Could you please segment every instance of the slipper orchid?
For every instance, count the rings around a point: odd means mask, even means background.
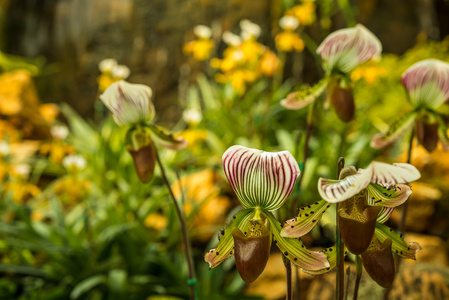
[[[329,267],[326,254],[308,250],[299,239],[287,239],[281,236],[281,226],[271,212],[280,208],[290,195],[295,185],[296,180],[300,173],[299,167],[291,154],[287,151],[273,153],[255,149],[251,149],[236,145],[229,148],[223,155],[223,165],[226,176],[237,197],[244,208],[234,216],[227,228],[221,231],[217,248],[208,251],[205,255],[205,261],[209,263],[210,268],[213,268],[234,254],[237,268],[243,280],[249,283],[255,280],[263,271],[267,262],[272,242],[276,244],[286,258],[303,269],[310,270],[318,270]]]
[[[449,63],[444,62],[434,59],[426,59],[415,64],[406,70],[402,76],[402,82],[408,94],[410,102],[414,109],[403,118],[391,126],[387,133],[375,135],[370,143],[373,148],[380,149],[389,145],[411,130],[415,126],[416,133],[418,140],[429,153],[434,150],[440,140],[445,150],[449,150],[449,138],[447,134],[447,126],[438,110],[449,97]]]
[[[120,126],[129,126],[126,136],[126,147],[132,156],[139,179],[144,183],[149,182],[153,177],[156,158],[154,143],[157,143],[169,149],[178,150],[184,149],[186,145],[186,141],[181,138],[176,138],[165,129],[152,123],[155,113],[154,105],[151,100],[152,94],[151,88],[145,85],[137,84],[131,84],[124,81],[117,81],[108,87],[104,93],[100,95],[100,99],[111,112],[116,123]]]
[[[321,55],[324,70],[326,71],[326,77],[312,87],[307,87],[297,92],[289,94],[286,99],[281,101],[281,105],[287,108],[296,110],[304,107],[313,102],[326,90],[326,107],[331,102],[338,116],[342,121],[347,122],[351,121],[354,116],[355,109],[352,84],[349,75],[356,66],[369,60],[379,58],[382,48],[381,44],[377,37],[362,25],[358,23],[355,27],[342,29],[335,31],[326,38],[317,49],[317,54]]]

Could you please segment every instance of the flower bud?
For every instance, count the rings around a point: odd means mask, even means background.
[[[338,116],[342,121],[347,122],[351,121],[354,118],[355,108],[353,90],[351,86],[344,87],[343,80],[335,79],[331,79],[327,87],[327,101],[331,102]]]
[[[407,91],[412,105],[417,108],[422,106],[434,109],[438,107],[446,101],[449,97],[449,64],[435,59],[427,59],[416,63],[406,70],[402,76],[401,80]]]
[[[395,268],[394,259],[392,253],[392,240],[388,238],[382,243],[374,236],[373,240],[370,244],[369,248],[365,252],[361,254],[363,266],[364,266],[367,272],[373,280],[381,286],[387,288],[391,286],[393,282],[395,273]]]
[[[249,220],[248,231],[247,235],[245,236],[238,227],[234,227],[232,231],[234,242],[235,260],[237,269],[241,277],[245,282],[250,283],[258,278],[265,268],[269,257],[271,245],[271,235],[268,222],[265,222],[261,219],[254,219]]]
[[[362,24],[357,24],[355,27],[342,29],[336,31],[330,34],[321,44],[317,49],[317,53],[322,57],[324,69],[330,73],[335,71],[339,72],[348,73],[352,71],[356,66],[371,59],[375,59],[380,56],[382,49],[382,45],[375,35],[367,29]]]
[[[112,112],[114,119],[118,125],[133,125],[151,120],[155,114],[155,110],[151,100],[152,94],[151,88],[145,85],[137,84],[131,84],[124,81],[117,81],[109,86],[104,93],[100,95],[100,99],[111,112]]]

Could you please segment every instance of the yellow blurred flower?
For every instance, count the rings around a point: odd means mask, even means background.
[[[305,2],[305,3],[295,6],[287,11],[285,15],[291,15],[296,17],[302,26],[306,26],[314,23],[316,19],[316,15],[315,11],[316,9],[316,5],[312,2]]]
[[[67,144],[62,141],[54,139],[50,142],[44,143],[40,146],[40,155],[44,156],[48,156],[49,160],[54,163],[57,164],[61,164],[63,159],[67,155],[73,154],[75,151],[73,147]]]
[[[23,204],[40,193],[40,189],[36,186],[30,183],[19,180],[10,181],[5,183],[3,189],[3,193],[6,194],[11,193],[12,198],[15,203],[19,204]]]
[[[50,103],[46,103],[48,104],[43,104],[39,105],[39,112],[40,114],[48,124],[52,124],[55,120],[56,118],[59,114],[59,106],[56,104]]]
[[[54,192],[59,198],[64,205],[72,206],[73,205],[83,201],[91,192],[91,182],[75,176],[68,176],[59,179],[55,182],[53,188]]]
[[[184,44],[183,48],[183,52],[187,55],[192,55],[195,60],[202,61],[208,59],[210,56],[214,47],[214,43],[213,40],[207,39],[198,39],[200,40],[195,40]]]
[[[279,72],[282,70],[282,64],[280,60],[274,52],[270,51],[267,51],[263,56],[260,62],[260,69],[261,73],[265,75],[270,77]]]
[[[363,79],[369,84],[372,85],[376,83],[378,78],[379,78],[387,76],[387,70],[383,67],[378,66],[374,65],[362,65],[358,67],[351,73],[351,78],[353,82]]]
[[[287,52],[291,52],[294,51],[299,52],[303,51],[304,47],[304,43],[297,33],[290,31],[283,31],[276,35],[275,40],[276,46],[279,51]]]
[[[157,231],[159,231],[163,229],[167,226],[167,218],[164,216],[158,213],[151,213],[146,217],[144,221],[144,225],[148,228],[151,228]]]

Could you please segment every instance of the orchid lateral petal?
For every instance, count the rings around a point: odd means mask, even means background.
[[[291,110],[297,110],[302,108],[310,104],[316,100],[324,91],[326,87],[330,77],[325,77],[317,83],[311,87],[304,85],[300,90],[289,94],[286,99],[281,100],[281,106]]]
[[[410,97],[410,101],[415,108],[424,107],[434,109],[438,107],[446,101],[449,97],[449,63],[444,62],[436,59],[426,59],[416,63],[407,69],[402,76],[401,80],[407,91]]]
[[[152,124],[146,124],[146,126],[149,130],[148,131],[155,142],[164,147],[168,149],[175,150],[182,150],[186,147],[187,143],[185,139],[181,137],[176,137],[167,129],[163,127]]]
[[[393,124],[386,133],[380,134],[376,134],[371,141],[371,147],[377,149],[381,149],[391,144],[397,140],[402,136],[406,134],[406,132],[411,131],[414,125],[417,116],[417,112],[411,112],[404,117]]]
[[[372,173],[371,183],[375,183],[385,187],[390,187],[399,184],[409,183],[418,179],[421,177],[420,172],[413,165],[405,163],[395,163],[392,165],[380,162],[373,161],[366,170]]]
[[[394,207],[382,207],[382,208],[378,215],[377,219],[377,223],[382,223],[382,224],[386,222],[387,221],[394,210]]]
[[[373,183],[367,186],[368,192],[367,197],[367,201],[369,205],[378,205],[386,207],[396,207],[404,203],[408,199],[412,192],[410,186],[403,184],[399,184],[386,187]]]
[[[371,173],[364,171],[366,170],[361,170],[356,174],[347,176],[342,180],[332,180],[328,179],[320,178],[318,182],[318,190],[322,198],[329,202],[334,203],[340,202],[348,199],[353,196],[357,194],[362,190],[368,185],[371,179]]]
[[[223,155],[223,165],[225,173],[230,184],[242,205],[246,208],[253,208],[258,207],[269,211],[279,209],[292,192],[297,178],[300,174],[300,170],[297,163],[293,157],[288,151],[276,152],[266,152],[256,149],[252,149],[237,145],[229,148]]]
[[[320,200],[310,205],[299,208],[299,212],[298,216],[285,222],[281,231],[281,236],[289,238],[297,238],[302,236],[308,233],[317,223],[321,218],[325,211],[329,208],[331,204],[324,200]]]
[[[416,260],[416,254],[421,248],[418,243],[411,242],[407,243],[402,239],[402,235],[396,232],[387,226],[382,224],[377,224],[376,227],[375,234],[379,240],[383,243],[385,239],[389,238],[393,241],[392,247],[392,251],[403,258],[411,259]]]
[[[234,240],[232,234],[232,228],[237,227],[243,231],[246,226],[247,222],[253,214],[253,209],[246,209],[237,213],[233,218],[229,225],[225,229],[221,231],[218,245],[216,249],[209,250],[204,256],[205,262],[208,262],[210,269],[214,268],[226,259],[232,256],[234,251]]]
[[[321,252],[327,255],[329,264],[329,267],[318,270],[304,270],[303,268],[303,271],[309,274],[314,276],[319,275],[326,273],[330,271],[334,268],[336,267],[337,259],[337,254],[336,247],[335,245],[333,246],[325,249]],[[345,246],[345,251],[344,255],[346,256],[348,252],[347,248]]]
[[[273,241],[281,251],[285,257],[289,259],[291,262],[305,270],[315,271],[327,268],[330,266],[326,254],[319,252],[308,250],[304,245],[299,239],[294,239],[286,238],[282,237],[280,233],[282,225],[276,220],[272,214],[266,212],[266,215],[270,223],[273,236]]]

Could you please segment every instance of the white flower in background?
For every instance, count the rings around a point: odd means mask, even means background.
[[[114,67],[112,71],[112,77],[119,79],[124,79],[128,78],[130,74],[130,70],[127,66],[123,65],[118,65]]]
[[[195,35],[199,38],[202,39],[210,39],[212,35],[212,31],[210,27],[203,25],[196,25],[193,30]]]
[[[0,155],[5,157],[10,154],[10,147],[9,143],[3,140],[4,141],[0,141]]]
[[[151,88],[145,85],[137,84],[133,84],[123,81],[118,81],[109,86],[105,92],[100,97],[100,99],[111,112],[112,112],[114,119],[118,125],[131,125],[148,121],[154,118],[155,110],[151,100],[152,94]]]
[[[64,140],[69,135],[69,131],[67,127],[63,125],[57,125],[51,127],[50,131],[53,138],[59,140]]]
[[[183,112],[183,119],[189,124],[198,124],[202,119],[202,115],[200,111],[196,109],[188,109]]]
[[[288,30],[293,31],[298,28],[299,24],[299,22],[297,18],[293,16],[283,16],[279,21],[279,26],[284,30]]]
[[[27,179],[29,174],[30,174],[31,168],[31,166],[27,164],[18,164],[13,166],[13,172],[17,175],[18,175],[24,179]]]
[[[237,47],[242,43],[242,39],[237,35],[232,33],[233,32],[225,31],[222,36],[223,40],[226,44],[230,46]]]
[[[69,155],[65,157],[62,162],[63,166],[68,170],[79,170],[77,171],[84,169],[86,166],[86,161],[83,156],[79,155]]]
[[[117,66],[117,61],[114,59],[105,59],[101,61],[98,66],[101,73],[112,73],[113,69]]]
[[[261,32],[261,30],[260,26],[248,20],[245,19],[240,21],[240,27],[242,31],[241,36],[243,40],[247,40],[252,38],[256,39],[260,36]]]

